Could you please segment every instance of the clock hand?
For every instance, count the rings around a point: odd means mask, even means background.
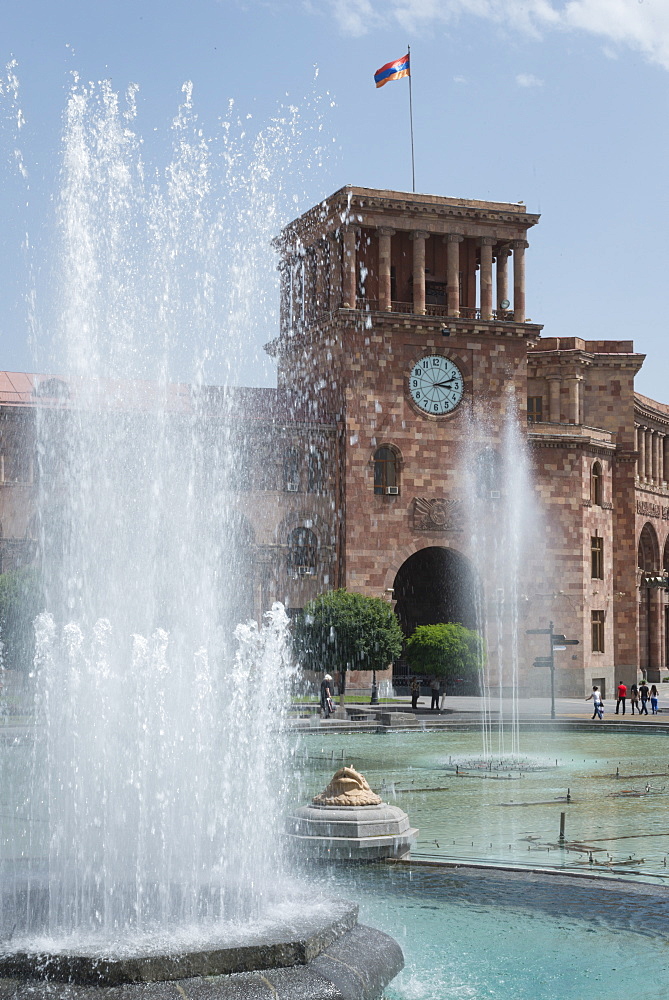
[[[431,385],[434,387],[446,387],[451,384],[454,380],[455,379],[450,379],[450,380],[443,382],[436,382]]]

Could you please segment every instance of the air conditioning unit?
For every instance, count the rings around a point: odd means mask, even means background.
[[[501,492],[496,490],[492,490],[489,495],[490,499],[496,500],[501,499]]]
[[[385,493],[388,495],[398,495],[399,493],[399,487],[395,486],[387,486],[385,489]]]
[[[315,568],[312,566],[297,567],[297,572],[299,576],[308,576],[315,575]]]
[[[286,484],[286,490],[289,492],[298,492],[299,487],[297,483],[292,483],[290,482]]]

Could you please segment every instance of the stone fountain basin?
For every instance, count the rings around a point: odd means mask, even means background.
[[[305,899],[301,907],[297,899],[292,903],[299,912],[288,920],[263,920],[258,927],[241,928],[232,934],[226,932],[225,940],[214,941],[209,928],[206,946],[183,949],[164,948],[160,953],[153,947],[138,947],[133,954],[132,945],[124,945],[122,955],[105,954],[100,945],[68,946],[43,947],[38,939],[32,947],[16,941],[15,950],[10,950],[10,942],[0,943],[0,979],[46,979],[83,985],[106,986],[179,980],[196,977],[209,977],[307,965],[341,937],[357,927],[358,906],[342,899],[330,899],[314,905],[312,900]]]

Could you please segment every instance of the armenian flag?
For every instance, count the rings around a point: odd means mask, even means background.
[[[408,52],[405,56],[383,66],[375,73],[374,78],[377,89],[384,86],[387,82],[400,79],[404,77],[410,77],[410,56]]]

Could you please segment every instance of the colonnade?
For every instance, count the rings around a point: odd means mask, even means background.
[[[525,250],[529,245],[525,240],[514,240],[499,246],[496,237],[478,237],[480,252],[480,319],[489,321],[493,319],[494,297],[497,310],[506,311],[502,305],[508,298],[508,258],[513,252],[513,321],[525,322]],[[453,233],[442,235],[414,229],[408,233],[412,242],[413,314],[426,314],[426,278],[425,263],[426,241],[430,239],[441,239],[446,246],[447,255],[446,272],[447,300],[446,315],[454,317],[461,316],[460,287],[460,245],[465,239],[464,235]],[[392,239],[398,231],[390,227],[377,227],[379,292],[378,309],[383,312],[392,311],[391,291]],[[357,292],[357,272],[356,249],[359,231],[355,226],[347,226],[343,232],[343,274],[342,307],[355,309]],[[493,258],[496,264],[495,296],[493,292]]]
[[[291,328],[303,321],[309,308],[356,308],[358,304],[358,243],[361,230],[356,226],[348,225],[323,237],[314,245],[284,259],[279,266],[282,276],[282,313],[285,326]],[[525,251],[529,244],[524,240],[501,241],[491,236],[476,237],[480,252],[479,305],[473,312],[480,320],[491,321],[501,313],[504,319],[525,322]],[[439,306],[439,314],[457,318],[464,312],[460,288],[460,246],[467,238],[459,233],[436,234],[421,230],[408,231],[412,246],[412,283],[413,291],[412,314],[423,315],[429,311],[426,301],[426,240],[441,240],[446,246],[446,307]],[[379,225],[376,229],[378,280],[378,309],[383,312],[393,311],[392,292],[392,238],[400,231]],[[510,279],[508,261],[513,256],[513,306],[508,308]],[[474,318],[467,308],[467,318]]]
[[[669,474],[669,434],[654,428],[650,428],[640,424],[635,424],[636,448],[638,453],[636,474],[639,481],[659,487],[666,487]]]

